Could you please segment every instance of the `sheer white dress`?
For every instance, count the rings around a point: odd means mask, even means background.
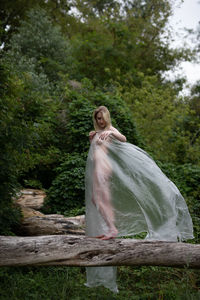
[[[185,201],[178,189],[160,169],[150,156],[144,151],[133,144],[121,142],[114,138],[100,142],[97,133],[91,143],[86,164],[85,183],[86,217],[86,235],[92,237],[108,233],[109,227],[106,219],[109,215],[118,230],[118,237],[131,235],[132,236],[142,232],[146,232],[146,239],[170,241],[181,241],[193,238],[193,227],[191,218]],[[86,286],[92,287],[102,285],[116,292],[118,291],[116,283],[116,267],[86,267],[87,275],[87,281]],[[106,217],[106,211],[109,213]]]

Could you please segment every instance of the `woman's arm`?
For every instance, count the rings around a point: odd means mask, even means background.
[[[112,127],[111,126],[111,131],[113,136],[117,139],[122,142],[126,142],[126,137],[119,132],[116,128]]]
[[[108,130],[104,131],[100,134],[99,139],[104,140],[105,140],[111,135],[113,136],[118,140],[122,142],[126,142],[126,137],[120,133],[117,129],[112,126],[111,126],[110,130]]]

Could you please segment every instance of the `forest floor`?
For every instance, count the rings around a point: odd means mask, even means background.
[[[16,267],[4,267],[0,269],[0,299],[3,300],[66,300],[85,300],[89,299],[94,300],[112,300],[117,299],[123,300],[127,299],[132,300],[148,299],[163,300],[180,300],[200,300],[200,270],[179,269],[158,267],[118,267],[117,284],[118,282],[119,293],[115,294],[109,290],[103,287],[92,288],[88,288],[84,286],[86,279],[85,268],[81,267]]]

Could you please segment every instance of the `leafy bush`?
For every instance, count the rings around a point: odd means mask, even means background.
[[[27,74],[21,74],[20,79],[17,74],[17,72],[11,71],[12,67],[4,62],[0,67],[0,125],[0,151],[1,155],[0,162],[0,206],[1,210],[0,225],[0,230],[2,234],[11,234],[12,227],[18,223],[20,218],[20,213],[12,204],[12,198],[20,187],[19,184],[19,179],[24,172],[35,166],[37,161],[34,156],[36,149],[40,149],[41,143],[41,127],[45,128],[44,124],[49,122],[48,119],[54,112],[54,105],[48,98],[48,89],[44,91],[41,96],[35,85],[32,84],[32,76],[27,76]],[[46,137],[48,132],[46,129]]]
[[[15,97],[15,89],[18,86],[13,84],[8,70],[5,65],[0,65],[0,99],[0,151],[1,155],[0,160],[0,234],[11,234],[12,228],[14,226],[19,222],[20,216],[19,212],[12,204],[12,196],[14,196],[18,187],[17,179],[19,162],[18,161],[19,154],[22,150],[29,132],[29,128],[25,127],[23,130],[23,120],[21,120],[21,105]]]
[[[45,206],[44,210],[50,212],[65,213],[66,211],[76,207],[82,207],[84,204],[84,180],[85,166],[86,156],[78,153],[71,154],[66,154],[61,163],[60,166],[55,169],[57,175],[53,181],[52,185],[48,191],[47,195],[47,199],[45,201]]]
[[[83,153],[89,150],[89,141],[88,136],[89,132],[93,127],[92,118],[92,114],[94,107],[90,101],[83,95],[72,91],[70,94],[70,101],[67,105],[66,110],[66,129],[67,137],[66,135],[67,143],[67,152],[76,152]]]

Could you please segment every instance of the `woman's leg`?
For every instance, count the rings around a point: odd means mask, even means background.
[[[106,239],[114,238],[117,234],[118,233],[117,229],[114,224],[115,220],[114,215],[114,210],[111,202],[110,187],[109,182],[111,174],[111,168],[106,164],[101,161],[101,163],[96,164],[93,181],[93,198],[92,200],[102,216],[108,227],[108,233],[104,236],[99,236],[99,238]]]

